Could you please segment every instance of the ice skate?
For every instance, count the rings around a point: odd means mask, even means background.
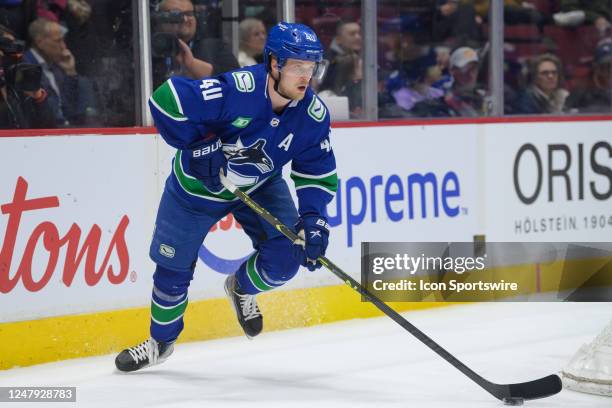
[[[247,337],[250,339],[258,335],[263,330],[263,317],[259,309],[254,295],[242,293],[237,286],[236,280],[233,274],[226,279],[224,287],[227,294],[233,307],[236,312],[239,323],[243,329]]]
[[[115,362],[117,369],[124,372],[129,372],[139,370],[143,368],[162,363],[172,354],[174,347],[174,342],[167,343],[159,342],[152,338],[151,337],[138,345],[126,349],[117,355]]]

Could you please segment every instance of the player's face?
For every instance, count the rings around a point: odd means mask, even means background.
[[[295,100],[299,100],[303,98],[307,88],[315,70],[316,66],[315,62],[291,59],[288,59],[283,67],[281,71],[282,75],[279,84],[279,88],[281,92]]]

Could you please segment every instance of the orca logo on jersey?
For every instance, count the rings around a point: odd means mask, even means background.
[[[240,165],[245,164],[254,166],[263,174],[272,171],[274,167],[273,162],[263,149],[266,143],[265,139],[258,139],[253,145],[246,147],[239,148],[232,156],[230,160],[232,164]]]

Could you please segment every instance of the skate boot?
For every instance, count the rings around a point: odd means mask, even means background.
[[[120,371],[127,372],[135,371],[150,366],[162,363],[172,354],[174,346],[174,342],[164,343],[166,342],[159,342],[152,338],[149,339],[136,346],[124,350],[118,354],[115,360],[115,365]]]
[[[255,295],[246,294],[240,291],[239,289],[234,275],[230,275],[225,282],[225,290],[236,313],[240,325],[249,339],[250,339],[258,335],[263,330],[263,317],[256,302]]]

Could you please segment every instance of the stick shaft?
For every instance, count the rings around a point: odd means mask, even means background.
[[[537,380],[515,384],[495,384],[485,379],[455,357],[423,332],[378,298],[327,258],[322,256],[318,258],[319,262],[354,290],[361,295],[399,325],[481,387],[496,398],[504,401],[515,398],[522,399],[533,399],[546,397],[558,393],[561,389],[561,380],[557,375],[551,375]],[[302,239],[292,230],[281,222],[264,208],[259,205],[248,195],[240,190],[221,173],[220,178],[224,187],[237,196],[241,201],[264,219],[295,244],[303,243]]]

